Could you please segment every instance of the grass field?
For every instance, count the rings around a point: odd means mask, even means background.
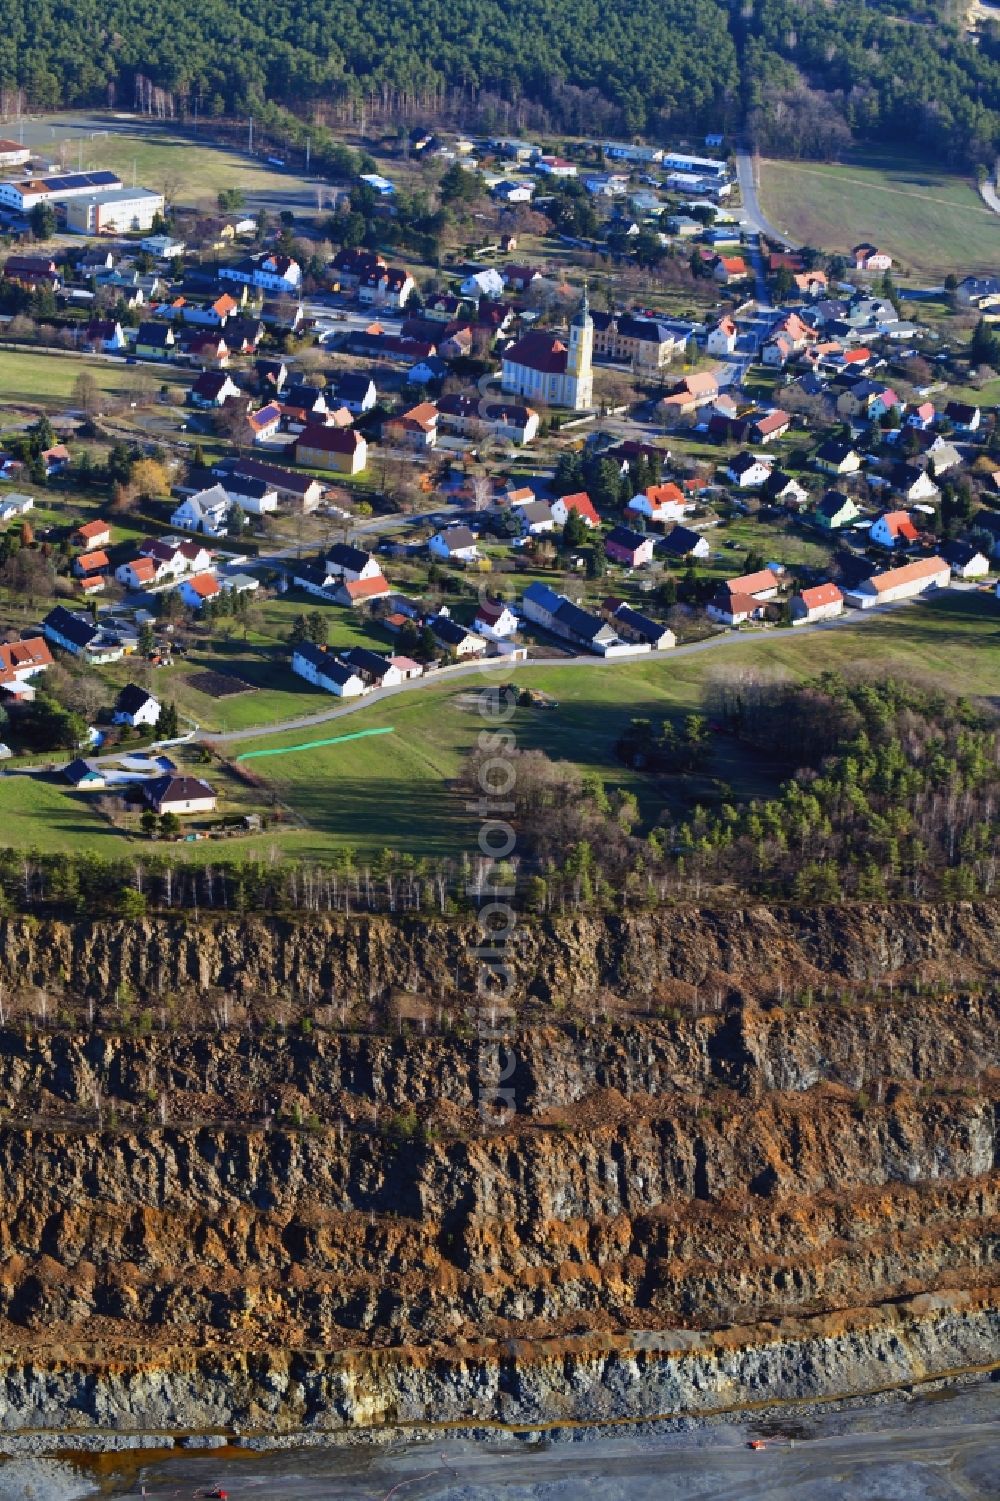
[[[766,160],[760,164],[760,196],[762,208],[775,225],[793,237],[828,252],[845,251],[860,240],[869,240],[892,253],[901,269],[908,268],[919,275],[994,271],[1000,262],[1000,217],[989,212],[970,178],[952,175],[913,156],[859,153],[843,165]]]
[[[0,348],[0,405],[23,401],[53,409],[71,398],[74,386],[82,371],[87,370],[102,390],[123,399],[135,388],[140,378],[147,386],[151,380],[158,386],[164,382],[178,381],[181,377],[177,371],[152,369],[148,366],[128,367],[122,362],[112,362],[67,356],[64,352],[26,352]]]
[[[962,593],[902,610],[865,625],[848,625],[803,639],[793,631],[773,631],[687,657],[592,668],[542,667],[519,670],[517,679],[550,692],[560,703],[557,712],[519,709],[512,723],[519,748],[536,748],[601,774],[611,784],[635,790],[645,820],[652,822],[665,804],[680,807],[701,793],[698,784],[662,783],[624,770],[615,761],[612,746],[631,716],[679,716],[701,706],[712,675],[745,666],[810,677],[828,668],[866,667],[879,672],[919,673],[947,690],[1000,698],[1000,610],[992,596]],[[388,844],[413,854],[459,854],[475,849],[475,825],[452,783],[483,724],[471,702],[478,682],[472,678],[380,702],[350,715],[343,729],[392,726],[396,734],[254,762],[282,798],[306,819],[313,834],[296,835],[296,849],[315,855],[346,845],[371,854]],[[749,760],[732,741],[719,739],[711,771],[743,797],[769,792],[775,785],[774,771],[766,762]],[[240,751],[303,742],[303,731],[241,744]],[[337,733],[335,722],[316,730],[316,738]]]
[[[90,795],[35,778],[23,776],[1,776],[0,781],[0,819],[4,832],[4,842],[9,846],[36,849],[44,853],[63,851],[90,850],[110,857],[126,853],[127,843],[99,814]]]

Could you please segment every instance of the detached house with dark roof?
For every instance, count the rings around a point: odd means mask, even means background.
[[[142,726],[154,726],[160,717],[161,707],[159,701],[150,693],[135,683],[128,683],[120,692],[115,704],[112,717],[114,723],[128,725],[134,728]]]

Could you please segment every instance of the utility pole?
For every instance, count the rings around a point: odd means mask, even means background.
[[[248,147],[248,152],[251,156],[253,152],[253,121],[251,116],[249,122]]]
[[[308,173],[310,169],[311,147],[311,137],[307,136],[306,151],[306,173]]]

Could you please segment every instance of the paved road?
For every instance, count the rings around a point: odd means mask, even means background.
[[[762,213],[754,177],[752,156],[744,150],[739,150],[735,153],[736,159],[737,179],[739,183],[742,197],[744,217],[750,226],[773,241],[779,243],[792,250],[799,248],[798,244],[773,226]]]

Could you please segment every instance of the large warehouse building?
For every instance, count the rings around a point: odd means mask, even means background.
[[[152,228],[157,216],[164,211],[164,195],[141,188],[117,187],[68,200],[65,207],[67,229],[81,234],[124,233],[138,231],[147,232]]]

